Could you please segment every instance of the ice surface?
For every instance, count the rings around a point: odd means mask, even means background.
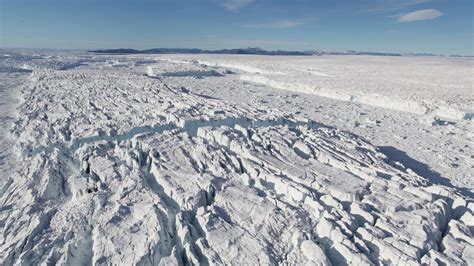
[[[211,56],[94,56],[78,53],[49,53],[41,51],[9,51],[4,69],[27,69],[31,71],[7,71],[0,73],[2,81],[0,95],[2,131],[1,137],[3,184],[0,196],[0,264],[129,264],[152,265],[220,264],[243,265],[268,264],[315,265],[378,264],[474,264],[472,176],[472,125],[470,120],[433,109],[439,103],[458,112],[470,112],[472,77],[466,75],[472,62],[413,58],[389,59],[374,57],[314,57],[303,59],[287,57]],[[444,78],[426,80],[444,69],[457,87],[451,93],[445,92]],[[370,101],[331,97],[343,91]],[[327,96],[311,89],[308,85],[326,89]],[[430,109],[419,113],[412,103]],[[371,73],[376,70],[382,75],[378,81]],[[388,70],[396,81],[384,79]],[[398,109],[389,104],[407,103]],[[419,80],[411,87],[410,80]],[[425,97],[430,87],[434,90]]]

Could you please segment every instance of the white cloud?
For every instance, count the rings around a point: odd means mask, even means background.
[[[397,20],[397,22],[401,23],[405,22],[409,22],[425,20],[430,20],[435,19],[443,15],[443,13],[437,10],[433,9],[423,9],[425,10],[420,10],[400,15]]]
[[[279,29],[292,28],[305,24],[305,23],[301,21],[287,20],[278,20],[280,21],[275,21],[267,23],[256,23],[244,24],[243,26],[247,28],[264,29]]]
[[[220,0],[220,5],[230,11],[235,11],[248,5],[255,1],[256,0]]]

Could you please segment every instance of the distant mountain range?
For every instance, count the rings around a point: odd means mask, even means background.
[[[206,50],[191,48],[155,48],[151,49],[144,50],[126,49],[109,49],[88,51],[94,53],[117,54],[238,54],[261,55],[312,55],[306,52],[292,51],[284,51],[280,50],[274,51],[269,51],[259,48],[228,49],[212,50]]]
[[[402,54],[396,53],[375,52],[353,51],[355,50],[340,51],[320,50],[314,50],[316,51],[311,51],[311,55],[367,55],[386,56],[402,56]]]
[[[156,48],[144,50],[126,49],[122,48],[120,49],[113,49],[93,50],[88,52],[106,54],[235,54],[258,55],[275,55],[298,56],[328,55],[367,55],[390,56],[401,56],[401,54],[395,53],[368,52],[352,51],[328,51],[324,50],[306,51],[283,51],[285,50],[268,51],[261,48],[249,48],[231,49],[209,50],[190,48]]]
[[[192,48],[156,48],[144,50],[140,50],[124,48],[118,49],[105,49],[88,51],[88,52],[104,54],[227,54],[266,55],[301,56],[306,56],[339,55],[363,55],[386,56],[427,56],[446,57],[445,55],[440,55],[429,53],[402,53],[368,52],[351,50],[343,51],[322,50],[304,51],[288,51],[282,50],[270,51],[260,48],[246,48],[230,49],[208,50]],[[448,55],[447,57],[465,57],[472,58],[474,56],[464,55]]]

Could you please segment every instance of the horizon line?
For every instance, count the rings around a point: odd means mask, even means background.
[[[193,48],[173,47],[155,47],[142,49],[119,47],[121,48],[59,48],[43,47],[39,48],[29,47],[4,47],[0,46],[0,49],[16,49],[39,50],[53,50],[76,51],[96,52],[102,50],[134,50],[138,52],[142,52],[155,49],[172,49],[195,50],[208,51],[210,52],[224,50],[254,49],[260,49],[267,52],[276,52],[280,51],[285,52],[298,52],[302,53],[309,52],[323,52],[342,53],[346,52],[365,53],[391,54],[395,55],[397,54],[401,56],[407,56],[411,55],[416,56],[424,56],[447,57],[468,57],[466,58],[474,57],[474,53],[469,55],[463,54],[457,54],[453,53],[447,54],[441,54],[429,52],[399,52],[379,51],[361,50],[347,49],[343,50],[331,49],[314,49],[296,50],[274,49],[268,49],[260,47],[249,47],[225,48],[209,49],[199,48],[191,47]],[[186,54],[185,52],[180,54]],[[307,56],[311,56],[309,53]]]

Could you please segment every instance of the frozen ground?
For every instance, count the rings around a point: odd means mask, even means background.
[[[36,264],[41,263],[76,264],[299,264],[470,264],[474,263],[473,140],[473,61],[468,59],[353,57],[177,56],[101,56],[69,52],[7,51],[2,52],[0,96],[2,186],[0,192],[0,264]]]

